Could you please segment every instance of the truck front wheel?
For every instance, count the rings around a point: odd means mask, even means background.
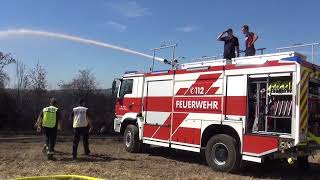
[[[138,127],[134,125],[128,125],[125,130],[124,135],[124,143],[126,151],[130,152],[131,153],[136,153],[140,151],[139,133],[138,128]]]
[[[238,146],[235,139],[232,137],[228,135],[223,134],[219,134],[212,137],[211,138],[208,142],[206,148],[205,154],[208,165],[213,169],[218,171],[227,172],[233,172],[237,171],[240,167],[240,154]]]

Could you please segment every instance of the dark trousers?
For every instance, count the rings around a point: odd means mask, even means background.
[[[256,52],[255,48],[249,48],[245,50],[245,56],[254,56]]]
[[[224,53],[224,59],[228,59],[231,60],[231,59],[236,57],[235,53],[231,54],[233,53],[229,54]]]
[[[44,127],[44,131],[46,136],[46,146],[47,146],[49,151],[52,152],[54,151],[54,149],[56,141],[57,133],[57,129],[56,127],[52,128]]]
[[[74,128],[74,132],[73,149],[73,156],[75,157],[77,156],[77,152],[78,146],[80,139],[81,135],[83,138],[83,143],[85,154],[89,154],[90,150],[89,149],[89,140],[88,142],[89,136],[89,128],[87,127],[81,127],[77,128]]]

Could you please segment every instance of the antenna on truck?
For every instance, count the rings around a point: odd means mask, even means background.
[[[175,69],[178,63],[178,62],[175,58],[175,51],[177,46],[178,46],[176,42],[175,44],[169,45],[162,45],[158,48],[154,48],[150,50],[153,51],[153,61],[151,69],[150,67],[150,72],[153,72],[154,70],[154,64],[156,56],[156,52],[164,49],[172,48],[172,60],[163,59],[165,60],[162,61],[166,64],[167,64],[171,65],[172,69]]]

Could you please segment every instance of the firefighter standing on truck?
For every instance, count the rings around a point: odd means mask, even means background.
[[[224,54],[223,52],[224,59],[231,59],[237,57],[239,57],[240,52],[239,47],[239,42],[237,37],[233,35],[233,30],[229,28],[229,29],[221,33],[220,34],[217,39],[219,41],[224,41]]]
[[[85,155],[89,155],[90,154],[89,143],[89,133],[91,130],[91,121],[89,120],[88,113],[88,108],[86,107],[83,99],[80,99],[78,107],[73,108],[73,110],[70,116],[70,120],[74,121],[73,122],[74,134],[73,145],[73,149],[72,156],[73,154],[73,159],[76,159],[77,157],[77,152],[78,146],[80,139],[81,136],[83,136],[83,140],[84,152]]]
[[[258,35],[255,33],[249,31],[249,27],[248,25],[244,25],[243,24],[242,31],[245,36],[245,48],[246,46],[245,52],[245,56],[254,56],[256,52],[256,48],[255,50],[254,44],[257,40],[258,39]]]
[[[57,131],[59,124],[58,126],[60,119],[60,113],[58,108],[57,107],[57,102],[55,98],[51,98],[50,101],[50,106],[43,108],[43,109],[40,113],[37,121],[35,125],[37,127],[37,131],[40,132],[43,127],[43,129],[46,137],[46,141],[44,146],[43,148],[43,152],[47,154],[48,160],[53,160],[53,156],[55,144],[56,143]]]

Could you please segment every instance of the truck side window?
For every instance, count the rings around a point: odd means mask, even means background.
[[[119,96],[122,97],[123,97],[127,94],[132,94],[133,83],[133,79],[127,79],[123,80],[121,84]]]

